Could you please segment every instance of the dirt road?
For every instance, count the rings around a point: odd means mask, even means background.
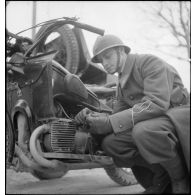
[[[117,184],[110,179],[107,175],[103,169],[87,169],[83,170],[69,171],[63,178],[51,180],[45,180],[41,181],[37,179],[28,173],[17,173],[12,170],[7,170],[6,183],[6,193],[9,194],[135,194],[143,192],[144,189],[139,185],[135,185],[123,187]]]

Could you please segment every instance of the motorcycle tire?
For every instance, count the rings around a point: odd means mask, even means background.
[[[62,171],[58,171],[50,169],[49,169],[45,172],[41,172],[36,170],[32,170],[31,173],[32,175],[40,180],[46,180],[60,178],[64,176],[68,171],[68,169],[66,172]]]
[[[9,166],[11,163],[13,159],[15,142],[14,134],[12,125],[11,120],[11,119],[8,113],[6,111],[6,167],[10,168],[9,167]]]
[[[137,184],[137,181],[132,172],[131,169],[127,169],[129,170],[122,168],[119,168],[114,165],[107,167],[104,168],[108,176],[115,182],[123,186],[127,186]]]
[[[33,53],[35,56],[37,53],[41,53],[53,50],[57,50],[58,52],[54,59],[55,60],[68,70],[70,72],[74,74],[76,74],[78,69],[80,56],[78,42],[74,32],[73,31],[68,25],[65,25],[61,27],[52,32],[48,35],[43,38],[38,44],[34,50]],[[47,38],[53,33],[58,33],[60,36],[57,43],[52,43],[51,48],[46,48],[45,43],[47,40]],[[35,41],[39,38],[40,34],[42,34],[45,29],[49,26],[55,26],[55,24],[51,24],[46,26],[47,25],[42,26],[36,34],[34,40]]]

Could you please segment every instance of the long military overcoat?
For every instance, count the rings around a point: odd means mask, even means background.
[[[115,114],[110,115],[110,121],[114,131],[116,134],[131,129],[137,123],[141,121],[164,115],[167,115],[176,127],[179,140],[182,141],[182,146],[185,156],[188,168],[190,165],[190,117],[190,106],[183,107],[180,105],[185,105],[189,103],[189,95],[183,84],[178,72],[171,66],[161,59],[155,56],[142,54],[129,54],[124,67],[119,77],[119,82],[117,90],[117,103],[114,110]]]

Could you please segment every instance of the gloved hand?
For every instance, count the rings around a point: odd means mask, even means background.
[[[104,113],[93,112],[93,113],[88,114],[86,118],[86,122],[88,126],[85,131],[89,132],[93,134],[108,134],[113,132],[113,130],[109,119],[108,114]]]
[[[79,112],[75,117],[76,118],[74,118],[76,123],[79,124],[85,124],[86,122],[86,118],[89,113],[94,112],[87,108],[85,108]]]

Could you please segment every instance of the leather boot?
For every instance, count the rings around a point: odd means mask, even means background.
[[[146,194],[163,194],[167,187],[170,183],[170,179],[166,171],[158,164],[151,164],[151,165],[150,169],[152,170],[154,174],[153,181],[153,185],[146,189],[143,193]]]
[[[174,180],[172,182],[172,192],[175,194],[188,194],[190,193],[189,180],[187,177],[182,178],[184,179]]]
[[[189,183],[188,173],[184,165],[184,163],[178,153],[177,153],[175,157],[168,161],[164,162],[161,163],[161,164],[165,169],[168,173],[171,179],[172,191],[173,194],[188,194],[190,190]]]
[[[160,194],[164,193],[165,189],[167,188],[170,183],[170,178],[166,171],[164,169],[160,164],[150,164],[144,159],[140,156],[137,156],[135,161],[135,165],[140,166],[147,168],[152,172],[154,176],[153,175],[152,185],[146,189],[143,193],[144,194]]]

